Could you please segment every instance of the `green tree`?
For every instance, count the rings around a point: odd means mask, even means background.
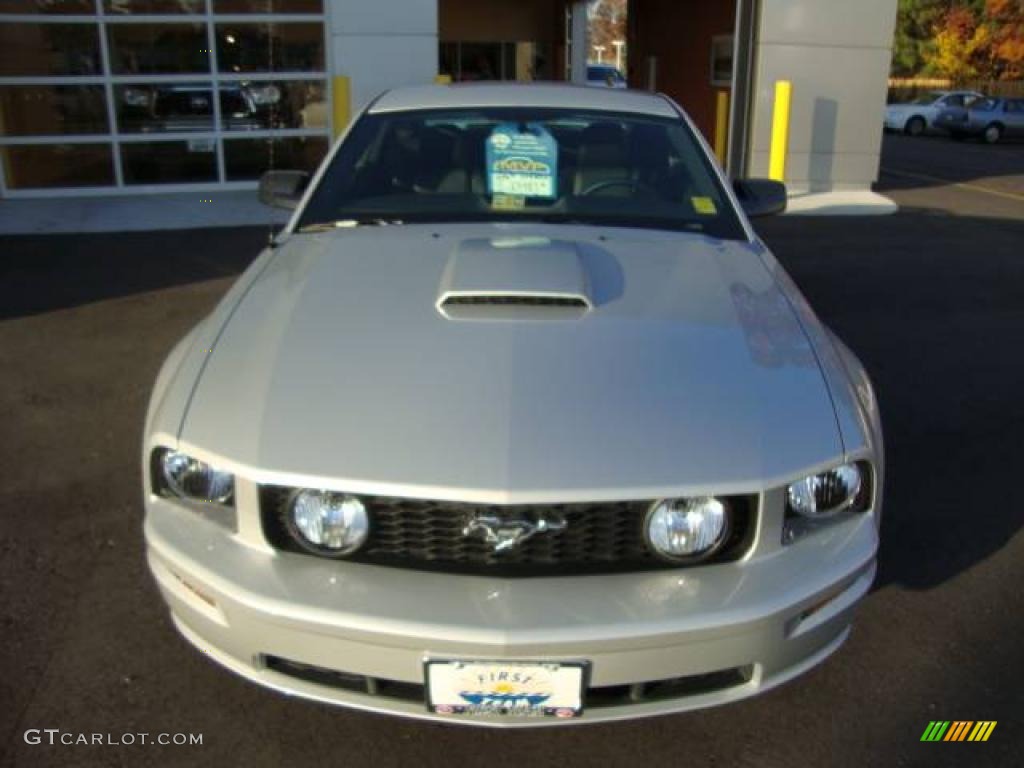
[[[921,73],[924,67],[928,49],[933,46],[934,30],[953,5],[952,0],[899,0],[893,51],[891,71],[894,76],[913,76]]]

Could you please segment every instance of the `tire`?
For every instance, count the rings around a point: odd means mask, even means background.
[[[907,121],[905,125],[904,132],[908,135],[914,137],[920,136],[924,133],[926,126],[925,120],[920,116],[914,116]]]
[[[994,123],[987,126],[984,130],[982,137],[986,144],[997,144],[1002,137],[1003,131],[1003,127],[998,124]]]

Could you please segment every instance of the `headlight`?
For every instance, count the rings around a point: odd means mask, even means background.
[[[332,557],[339,557],[350,554],[365,544],[369,531],[369,519],[365,505],[357,497],[345,494],[311,490],[303,490],[295,494],[289,505],[287,523],[293,538],[304,548],[316,554]]]
[[[232,503],[234,492],[234,476],[230,473],[219,470],[206,463],[180,452],[167,449],[162,449],[156,462],[163,486],[173,494],[183,499],[227,505]]]
[[[819,518],[832,515],[851,508],[859,497],[863,482],[860,468],[855,464],[843,464],[831,470],[804,478],[788,486],[787,491],[787,500],[789,509],[802,516],[810,518]]]
[[[656,553],[667,559],[683,561],[704,558],[720,548],[727,538],[729,517],[725,502],[713,497],[688,498],[666,499],[656,503],[648,513],[645,525],[645,532],[648,544]]]
[[[866,511],[871,502],[872,473],[869,463],[860,462],[840,465],[830,470],[803,478],[787,487],[785,520],[783,530],[783,543],[788,544],[808,533],[828,524],[837,519],[846,519],[849,515]]]

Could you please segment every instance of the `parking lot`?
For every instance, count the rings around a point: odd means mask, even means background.
[[[904,206],[899,215],[871,219],[785,217],[763,221],[759,229],[824,320],[858,353],[873,377],[883,411],[888,467],[880,572],[873,592],[862,605],[850,641],[827,663],[772,693],[724,708],[630,723],[551,730],[496,732],[400,721],[285,698],[238,679],[195,652],[175,632],[143,562],[138,454],[145,403],[157,369],[172,344],[214,304],[267,237],[263,229],[0,238],[0,470],[0,625],[4,641],[0,650],[0,765],[528,765],[911,766],[1024,764],[1024,666],[1021,662],[1024,511],[1015,482],[1024,463],[1024,359],[1024,145],[989,146],[887,136],[879,189]],[[23,732],[48,727],[74,733],[202,733],[202,746],[55,746],[26,744]],[[929,720],[998,720],[998,726],[985,744],[923,744],[918,741]]]

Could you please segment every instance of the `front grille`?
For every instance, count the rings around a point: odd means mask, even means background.
[[[752,679],[753,665],[747,665],[701,674],[625,685],[589,687],[584,691],[584,710],[623,706],[684,698],[724,691],[746,684]],[[422,684],[403,682],[342,672],[268,655],[261,658],[267,668],[282,675],[331,688],[345,690],[357,693],[412,702],[425,702],[425,690]]]
[[[404,568],[515,577],[631,571],[681,567],[658,558],[647,546],[643,534],[644,518],[653,501],[638,501],[549,505],[499,506],[388,497],[360,496],[370,514],[370,534],[366,543],[349,561]],[[507,552],[495,552],[493,546],[477,536],[464,536],[463,529],[471,515],[478,513],[565,521],[564,530],[538,533]],[[273,486],[261,487],[262,520],[267,541],[280,550],[306,553],[289,534],[286,519],[291,489]],[[729,497],[733,524],[728,541],[712,558],[701,563],[731,561],[743,556],[753,540],[756,501],[750,497]]]

